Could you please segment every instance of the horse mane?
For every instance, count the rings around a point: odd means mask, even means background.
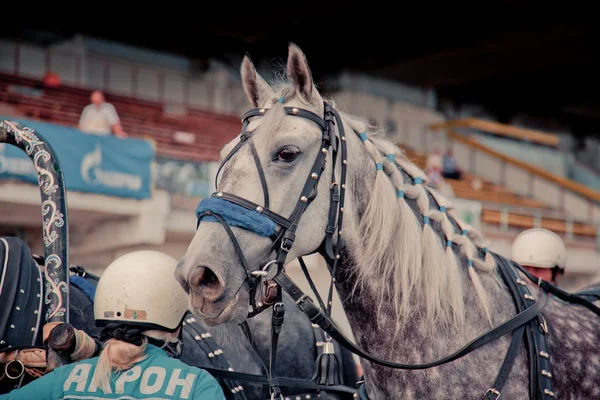
[[[440,329],[453,327],[460,332],[464,326],[466,315],[463,284],[464,273],[468,274],[483,310],[491,326],[492,321],[489,309],[489,300],[476,271],[493,274],[496,269],[495,261],[487,249],[487,241],[480,232],[454,216],[452,207],[449,201],[427,184],[428,180],[423,170],[410,161],[401,149],[385,137],[383,129],[370,126],[368,120],[338,110],[344,123],[360,136],[365,148],[377,167],[376,177],[366,209],[360,219],[358,235],[348,248],[354,249],[356,283],[355,288],[376,282],[382,282],[379,311],[385,303],[392,302],[395,311],[396,335],[415,314],[423,319],[432,335]],[[294,98],[310,108],[316,107],[303,101],[285,75],[281,73],[272,84],[276,97],[266,100],[263,106],[271,108],[265,114],[259,129],[273,132],[275,127],[280,126],[285,115],[282,104],[277,101],[282,95],[286,101]],[[336,104],[331,100],[327,100],[334,108]]]
[[[489,273],[496,268],[494,259],[487,251],[487,242],[480,232],[452,215],[450,202],[429,185],[425,173],[410,160],[399,147],[386,138],[383,130],[370,126],[366,120],[346,113],[340,113],[346,124],[357,133],[365,133],[361,139],[369,155],[379,167],[368,204],[359,224],[359,239],[361,246],[354,242],[353,247],[362,249],[357,254],[357,283],[361,284],[376,279],[394,283],[385,287],[380,303],[391,298],[395,303],[397,333],[416,312],[423,318],[430,333],[439,332],[439,327],[454,327],[459,331],[463,328],[466,314],[463,292],[463,273],[468,274],[488,321],[492,324],[488,298],[476,270]],[[480,250],[484,253],[484,258],[479,258]]]

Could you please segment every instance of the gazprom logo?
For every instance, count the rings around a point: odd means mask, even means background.
[[[85,183],[89,185],[109,187],[109,188],[124,189],[134,191],[139,191],[142,187],[142,178],[137,175],[114,171],[107,171],[102,169],[102,151],[101,147],[98,143],[94,150],[84,156],[80,168],[81,176]]]
[[[19,176],[27,176],[36,175],[36,171],[32,162],[28,157],[10,157],[5,150],[8,145],[4,143],[0,143],[0,174],[9,174]]]

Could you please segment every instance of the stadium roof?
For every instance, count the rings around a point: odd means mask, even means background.
[[[429,2],[325,1],[306,0],[270,2],[228,2],[223,5],[200,3],[201,13],[193,12],[190,5],[159,10],[151,9],[134,17],[110,7],[94,7],[93,20],[68,16],[37,21],[26,28],[49,31],[61,35],[83,34],[183,54],[199,60],[215,57],[237,64],[244,52],[248,51],[254,60],[285,61],[287,43],[292,40],[305,51],[316,79],[344,70],[365,72],[411,84],[435,88],[441,97],[487,105],[506,117],[521,111],[554,116],[581,130],[600,132],[600,78],[600,38],[595,14],[573,2],[563,2],[555,9],[547,2],[535,4],[520,0],[493,0],[478,2],[445,2],[436,5]],[[28,20],[19,20],[19,28],[5,24],[2,34],[18,35]]]

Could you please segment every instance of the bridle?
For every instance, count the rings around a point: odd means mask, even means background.
[[[273,242],[268,254],[275,252],[275,258],[259,270],[252,271],[227,219],[219,213],[219,203],[204,208],[201,202],[197,210],[198,226],[205,217],[212,217],[224,227],[241,261],[250,290],[250,298],[251,310],[247,317],[253,317],[270,306],[273,307],[271,354],[269,368],[269,382],[273,399],[282,394],[272,373],[275,372],[277,339],[282,325],[285,311],[281,291],[282,286],[279,280],[285,275],[283,266],[296,238],[296,232],[302,216],[318,193],[317,187],[327,164],[327,157],[331,151],[332,163],[332,183],[330,189],[330,202],[326,232],[322,247],[327,261],[332,268],[333,275],[340,257],[337,249],[339,245],[339,232],[342,227],[346,172],[346,162],[347,150],[343,124],[337,111],[328,103],[324,102],[324,118],[310,111],[295,107],[282,107],[286,115],[308,119],[318,125],[322,132],[320,148],[294,209],[289,217],[285,217],[269,209],[269,191],[262,165],[252,139],[252,133],[247,130],[251,118],[262,116],[267,112],[268,108],[256,108],[246,112],[242,119],[242,130],[239,141],[221,162],[215,178],[215,188],[221,169],[247,143],[249,147],[261,182],[264,199],[262,206],[236,195],[220,191],[212,194],[211,199],[219,199],[236,205],[242,213],[248,211],[259,214],[276,225],[279,230],[268,235]],[[336,181],[336,166],[339,149],[343,158],[340,183]],[[263,296],[257,305],[256,293],[263,284],[272,296]],[[328,305],[331,301],[334,280],[331,281]],[[328,311],[330,317],[330,307],[326,307],[319,297],[320,306]],[[334,124],[337,124],[340,136],[334,135]],[[304,262],[300,259],[303,269],[306,270]],[[250,227],[245,227],[249,230],[256,231]],[[284,103],[281,97],[278,103]],[[337,240],[333,239],[337,233]]]
[[[283,397],[275,373],[277,345],[285,310],[282,300],[282,290],[286,291],[313,323],[319,325],[327,334],[327,341],[333,339],[353,353],[367,360],[390,368],[413,370],[430,368],[451,362],[511,332],[515,332],[501,370],[492,388],[486,392],[486,399],[494,400],[498,398],[522,342],[524,329],[533,337],[530,331],[548,302],[547,290],[559,297],[585,306],[600,316],[600,309],[586,300],[559,290],[547,282],[539,285],[544,289],[536,301],[515,273],[517,265],[513,265],[494,253],[501,275],[509,288],[518,307],[515,316],[473,340],[461,349],[436,361],[420,364],[406,364],[387,361],[371,354],[348,339],[331,319],[331,302],[341,243],[340,234],[342,229],[345,193],[347,156],[346,138],[342,119],[336,110],[325,101],[323,118],[310,111],[295,107],[283,107],[286,115],[304,118],[316,123],[322,129],[321,146],[292,214],[287,218],[269,209],[269,192],[262,166],[252,139],[252,132],[248,132],[247,128],[251,118],[264,115],[268,108],[256,108],[247,112],[242,119],[242,130],[239,141],[223,160],[217,172],[217,179],[222,168],[245,144],[249,144],[263,190],[264,202],[262,206],[234,194],[218,191],[200,203],[197,210],[198,226],[203,219],[208,217],[221,224],[228,234],[245,271],[250,291],[251,310],[247,317],[252,317],[272,306],[272,334],[268,378],[272,399]],[[284,263],[296,239],[296,232],[302,216],[307,208],[316,197],[318,184],[327,164],[327,156],[331,150],[332,182],[327,226],[324,239],[318,251],[323,255],[330,269],[331,277],[327,303],[323,302],[312,281],[303,261],[299,256],[300,264],[319,304],[320,308],[291,280],[284,270]],[[234,225],[271,238],[273,244],[268,253],[275,252],[275,259],[267,263],[261,270],[252,271],[230,225]],[[226,214],[221,210],[232,206],[234,211],[262,221],[262,226],[271,224],[280,230],[258,229],[253,225]],[[255,296],[262,281],[275,290],[274,301],[256,303]],[[339,183],[335,172],[339,150],[342,158]],[[355,133],[364,141],[367,133]],[[335,136],[334,124],[339,130]],[[543,366],[545,361],[541,360],[537,363]],[[523,298],[529,300],[521,305]],[[278,103],[285,102],[282,96]],[[381,164],[377,163],[376,167],[381,169]]]
[[[322,129],[321,146],[313,165],[292,213],[287,218],[269,209],[269,191],[263,168],[252,139],[252,132],[248,132],[247,128],[251,118],[264,115],[268,109],[258,108],[247,111],[242,120],[243,125],[239,141],[223,160],[217,170],[216,181],[224,165],[246,144],[249,146],[262,187],[264,202],[262,206],[234,194],[219,191],[212,194],[211,198],[220,199],[238,206],[238,210],[244,212],[251,211],[259,214],[273,223],[279,230],[269,235],[272,245],[268,252],[270,254],[275,252],[275,258],[259,270],[255,271],[251,269],[227,220],[219,212],[219,202],[212,207],[204,208],[201,202],[197,211],[198,227],[203,218],[208,216],[213,217],[225,228],[241,261],[251,292],[251,311],[247,317],[253,317],[267,307],[256,304],[255,298],[260,282],[272,281],[275,276],[282,272],[286,258],[296,239],[296,232],[302,216],[317,194],[317,186],[326,167],[327,157],[331,149],[332,159],[332,184],[330,190],[330,204],[328,221],[324,243],[325,252],[329,260],[338,260],[337,253],[334,244],[334,234],[338,226],[342,230],[346,169],[345,161],[342,163],[341,184],[336,183],[335,169],[339,147],[345,160],[346,154],[346,140],[342,133],[340,138],[334,135],[334,124],[338,124],[343,133],[343,128],[339,114],[328,103],[324,102],[324,119],[310,111],[294,107],[283,107],[284,112],[288,115],[307,119],[318,125]]]

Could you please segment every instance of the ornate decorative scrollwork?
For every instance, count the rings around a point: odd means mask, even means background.
[[[55,184],[55,179],[53,174],[47,169],[45,164],[51,162],[51,156],[48,152],[44,150],[40,150],[35,154],[34,159],[34,165],[37,172],[38,178],[38,183],[44,194],[48,195],[52,194],[56,192],[58,188],[58,184]]]
[[[47,306],[46,321],[55,316],[60,317],[65,315],[66,309],[63,305],[65,304],[62,296],[68,296],[68,289],[67,282],[60,280],[59,275],[62,266],[62,262],[59,256],[55,254],[52,254],[46,257],[45,264],[46,285],[45,292],[45,302]]]
[[[33,152],[35,147],[39,145],[43,145],[45,143],[41,140],[40,140],[33,129],[25,126],[21,126],[18,122],[4,120],[0,122],[0,127],[4,126],[8,132],[14,133],[16,143],[21,144],[25,144],[25,150],[30,157]]]
[[[50,246],[53,242],[57,240],[59,236],[55,229],[56,228],[61,228],[64,224],[64,215],[57,207],[56,203],[52,199],[48,199],[42,202],[43,229],[43,233],[44,241],[46,247]]]

